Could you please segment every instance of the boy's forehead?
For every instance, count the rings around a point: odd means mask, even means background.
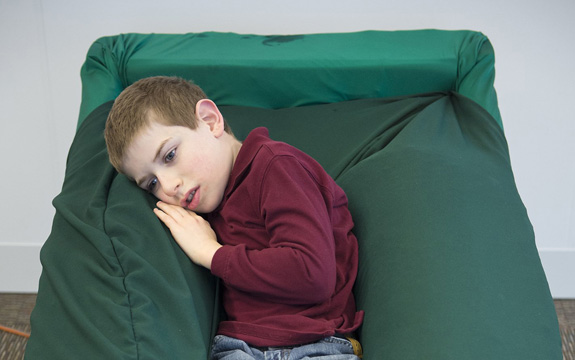
[[[155,123],[148,123],[137,131],[127,146],[123,158],[123,168],[126,174],[127,175],[132,178],[136,175],[132,173],[147,162],[152,162],[161,148],[161,145],[165,143],[169,137],[168,126]]]
[[[188,128],[176,125],[167,125],[160,123],[151,121],[140,129],[134,136],[131,141],[127,146],[124,156],[124,162],[132,163],[136,159],[140,160],[140,159],[152,162],[157,159],[163,147],[170,139],[184,137],[184,133],[189,130]]]
[[[157,151],[158,143],[162,142],[165,138],[169,137],[171,132],[171,127],[161,124],[150,122],[142,127],[134,136],[132,140],[126,149],[126,155],[136,154],[134,155],[144,156],[151,151]]]

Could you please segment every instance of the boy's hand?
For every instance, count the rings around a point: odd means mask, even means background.
[[[178,206],[172,205],[159,201],[154,211],[156,215],[170,230],[174,238],[182,249],[194,263],[205,267],[211,270],[211,262],[216,251],[222,246],[217,242],[217,238],[215,233],[207,221],[193,212]]]

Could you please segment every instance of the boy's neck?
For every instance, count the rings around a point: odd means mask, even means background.
[[[233,155],[232,165],[235,165],[236,160],[240,150],[242,146],[242,142],[241,142],[234,136],[227,133],[225,133],[226,139],[228,142]]]

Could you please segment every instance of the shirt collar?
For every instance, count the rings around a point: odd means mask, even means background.
[[[237,155],[226,189],[224,193],[224,197],[219,205],[214,212],[219,212],[223,204],[243,177],[242,175],[250,165],[259,151],[265,143],[271,141],[268,129],[264,127],[258,127],[250,132],[244,141]]]

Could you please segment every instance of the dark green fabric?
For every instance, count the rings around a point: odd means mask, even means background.
[[[361,100],[353,102],[278,111],[239,108],[223,109],[224,113],[240,138],[245,135],[245,123],[249,128],[263,124],[269,128],[271,137],[292,143],[316,158],[345,190],[348,196],[360,247],[360,269],[355,291],[359,308],[366,311],[365,321],[360,333],[366,359],[562,359],[562,351],[555,310],[538,254],[531,225],[515,185],[504,135],[494,119],[481,106],[458,94],[429,94],[405,98]]]
[[[411,31],[272,36],[213,33],[187,34],[126,34],[98,39],[91,47],[81,72],[83,89],[78,131],[70,150],[62,193],[53,200],[56,211],[52,231],[41,252],[43,270],[26,353],[27,360],[100,359],[205,359],[220,313],[216,282],[207,271],[192,265],[151,211],[154,199],[114,172],[108,162],[102,132],[110,103],[125,87],[144,76],[175,75],[194,80],[217,102],[240,140],[255,126],[268,126],[272,137],[290,143],[314,156],[347,192],[360,246],[360,268],[355,290],[359,307],[367,312],[360,334],[367,359],[467,359],[561,359],[561,346],[555,312],[528,218],[515,187],[494,89],[494,53],[485,35],[470,31]]]
[[[348,33],[271,36],[211,32],[187,34],[126,34],[98,39],[91,47],[82,70],[83,91],[79,122],[100,104],[113,99],[126,87],[140,78],[157,75],[176,75],[193,80],[204,89],[210,98],[220,105],[240,105],[275,109],[322,103],[331,103],[364,98],[376,98],[436,91],[456,91],[472,99],[484,107],[501,123],[496,94],[493,85],[495,73],[493,49],[488,39],[481,33],[470,31],[419,30],[415,31],[368,31]]]
[[[359,333],[367,359],[561,359],[561,347],[554,307],[539,259],[530,222],[515,188],[506,143],[500,126],[482,107],[459,94],[435,93],[382,99],[370,99],[278,110],[223,105],[222,111],[240,140],[256,126],[267,126],[273,138],[291,143],[315,157],[347,192],[360,246],[360,269],[355,291],[359,308],[366,311],[365,321]],[[218,313],[213,278],[205,271],[192,265],[152,213],[153,199],[123,177],[115,174],[108,163],[101,134],[109,103],[96,110],[81,126],[70,152],[64,189],[54,202],[57,210],[53,231],[42,252],[43,272],[37,305],[32,317],[32,333],[26,359],[205,359]]]
[[[27,346],[26,359],[206,359],[218,314],[215,310],[215,281],[207,271],[192,264],[170,237],[150,210],[154,203],[153,198],[134,186],[123,176],[118,176],[109,163],[103,137],[103,129],[111,102],[96,109],[79,130],[70,149],[65,180],[61,194],[53,200],[56,212],[51,233],[40,254],[43,268],[36,305],[32,317],[32,336]]]

